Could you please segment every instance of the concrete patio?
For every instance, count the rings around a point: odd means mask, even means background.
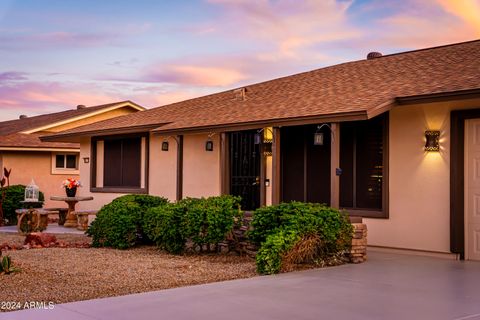
[[[233,319],[417,319],[480,319],[480,263],[449,260],[438,258],[399,254],[370,252],[369,261],[363,264],[351,265],[240,280],[110,298],[56,305],[53,310],[28,310],[0,314],[0,319],[68,319],[72,320],[103,319]]]

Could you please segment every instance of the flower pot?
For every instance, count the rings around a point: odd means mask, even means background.
[[[67,197],[75,197],[77,189],[78,188],[74,187],[72,188],[65,188],[66,193]]]

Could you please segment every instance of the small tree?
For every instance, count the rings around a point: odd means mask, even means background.
[[[3,204],[5,200],[6,196],[6,189],[10,186],[9,179],[11,173],[11,169],[7,170],[6,166],[2,169],[4,170],[4,175],[0,182],[1,190],[2,188],[0,199],[0,226],[4,226],[4,219]],[[5,185],[7,186],[5,189]]]

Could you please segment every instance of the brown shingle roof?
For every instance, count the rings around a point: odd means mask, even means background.
[[[112,107],[116,105],[128,102],[133,104],[134,102],[126,101],[112,103],[78,109],[68,110],[60,112],[42,115],[7,121],[0,122],[0,147],[36,148],[73,148],[78,149],[79,145],[75,143],[43,142],[38,138],[43,134],[23,134],[22,132],[46,126],[58,122],[67,120]]]
[[[246,86],[246,100],[235,99],[235,94],[232,90],[180,102],[133,114],[112,119],[77,128],[47,137],[46,140],[67,141],[67,137],[95,134],[103,130],[120,130],[140,126],[159,126],[155,131],[169,131],[208,127],[216,127],[265,121],[275,122],[284,119],[355,113],[364,115],[365,118],[375,116],[380,107],[394,103],[396,97],[400,97],[476,89],[480,89],[480,40],[389,55],[369,60],[363,60],[345,63],[260,83]]]

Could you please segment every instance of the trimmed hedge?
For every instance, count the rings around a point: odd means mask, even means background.
[[[293,202],[285,203],[274,206],[260,208],[255,211],[252,222],[253,229],[247,233],[250,240],[261,246],[256,258],[258,272],[264,274],[278,273],[281,269],[283,257],[305,236],[317,235],[321,241],[315,249],[315,259],[324,259],[333,256],[350,248],[353,229],[346,215],[335,209],[319,204]]]
[[[13,185],[9,187],[0,188],[0,197],[4,190],[6,190],[6,197],[3,203],[3,207],[4,219],[7,225],[17,225],[17,216],[15,212],[16,209],[24,208],[24,205],[20,202],[25,199],[25,191],[26,185]],[[39,192],[39,201],[44,201],[44,194],[41,192]],[[41,208],[43,205],[39,204],[32,207],[36,207]]]
[[[197,199],[195,198],[187,198],[177,203],[150,209],[145,216],[144,223],[144,229],[148,237],[152,240],[161,248],[166,250],[171,253],[180,253],[184,251],[186,246],[187,240],[191,240],[195,246],[201,251],[205,246],[210,248],[210,245],[215,245],[226,239],[227,235],[232,231],[235,221],[240,221],[242,214],[240,207],[240,198],[227,195],[222,196]]]
[[[114,200],[109,204],[105,205],[98,213],[95,219],[86,231],[87,235],[92,236],[92,245],[96,247],[106,246],[121,249],[125,249],[134,246],[135,244],[145,242],[146,238],[144,234],[143,225],[144,216],[148,209],[160,206],[164,206],[169,202],[165,198],[147,195],[125,195]]]

